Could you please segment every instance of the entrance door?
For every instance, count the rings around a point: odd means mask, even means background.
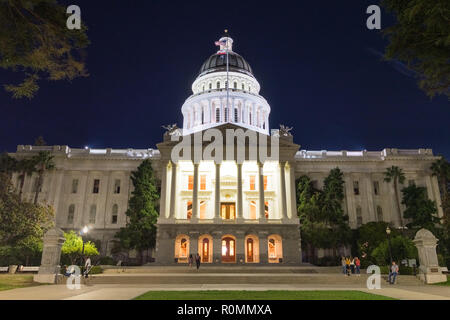
[[[227,203],[223,202],[222,204],[221,202],[221,215],[222,219],[226,219],[227,220],[231,219],[235,219],[235,211],[236,213],[235,207],[235,203]]]
[[[202,263],[209,262],[209,240],[208,238],[204,238],[202,242]]]
[[[247,262],[251,263],[254,262],[253,256],[254,254],[254,250],[253,246],[254,244],[253,239],[249,238],[247,240]]]
[[[222,262],[235,262],[235,240],[230,237],[226,237],[222,239]]]

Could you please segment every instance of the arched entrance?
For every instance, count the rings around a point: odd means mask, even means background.
[[[201,235],[198,239],[198,252],[200,256],[202,264],[203,263],[212,263],[213,259],[213,240],[212,236],[208,234],[203,234],[205,235]]]
[[[252,263],[254,262],[254,242],[252,238],[248,238],[247,241],[247,262]]]
[[[245,262],[248,263],[259,263],[259,240],[257,236],[252,234],[245,236]]]
[[[235,261],[235,254],[236,256],[235,249],[235,245],[236,243],[234,238],[230,236],[226,236],[222,238],[222,262],[227,263],[234,263]]]

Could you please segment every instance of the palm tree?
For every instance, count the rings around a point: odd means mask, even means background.
[[[392,166],[391,168],[387,168],[385,172],[385,176],[384,181],[388,182],[389,184],[392,180],[393,181],[394,187],[397,206],[398,212],[400,219],[401,226],[403,232],[403,227],[404,227],[402,214],[401,212],[400,201],[398,193],[398,183],[403,184],[405,180],[405,176],[401,168],[400,168],[396,166]]]
[[[33,162],[34,160],[36,171],[38,174],[38,181],[36,187],[34,202],[34,204],[37,204],[39,195],[43,182],[43,177],[46,171],[54,169],[55,166],[53,161],[53,157],[49,151],[40,151],[37,156],[32,157]]]
[[[0,172],[2,172],[8,175],[10,179],[11,179],[13,172],[16,171],[17,165],[17,160],[9,155],[6,151],[0,155]]]
[[[19,161],[18,161],[16,166],[16,170],[19,174],[20,183],[19,188],[19,199],[22,199],[23,190],[25,178],[27,176],[31,176],[35,170],[35,162],[31,159],[23,159]]]
[[[441,156],[440,159],[433,162],[430,168],[433,172],[433,176],[436,176],[438,180],[439,184],[439,188],[441,192],[442,196],[444,199],[448,192],[447,187],[448,183],[450,180],[450,164],[445,158]]]

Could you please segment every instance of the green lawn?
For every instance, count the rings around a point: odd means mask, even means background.
[[[33,275],[10,274],[1,274],[0,277],[0,291],[5,290],[24,287],[39,285],[38,283],[33,282]]]
[[[221,291],[209,290],[207,291],[150,291],[142,295],[135,298],[135,300],[396,300],[389,297],[357,291],[347,290],[349,291],[285,291]]]

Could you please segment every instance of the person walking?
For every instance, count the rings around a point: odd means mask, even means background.
[[[388,280],[390,284],[395,284],[396,278],[398,274],[399,268],[395,261],[393,261],[391,266],[390,269]]]
[[[356,271],[357,276],[360,276],[360,270],[361,262],[358,257],[355,257],[354,261],[355,259],[355,263]]]
[[[188,260],[189,264],[189,267],[192,267],[193,265],[193,261],[194,259],[192,254],[191,253]]]
[[[345,276],[347,272],[346,269],[346,260],[344,256],[341,257],[341,262],[342,272],[344,275]]]
[[[201,259],[199,254],[197,253],[195,260],[196,260],[196,265],[198,271],[199,268],[201,263]]]
[[[346,270],[347,276],[350,276],[350,264],[351,262],[349,257],[347,257],[346,260]]]
[[[85,266],[83,267],[85,267],[84,274],[85,278],[88,278],[88,274],[92,266],[91,264],[91,260],[89,256],[88,257],[85,262]]]
[[[354,259],[351,259],[350,265],[351,273],[354,274],[355,274],[355,263]]]

